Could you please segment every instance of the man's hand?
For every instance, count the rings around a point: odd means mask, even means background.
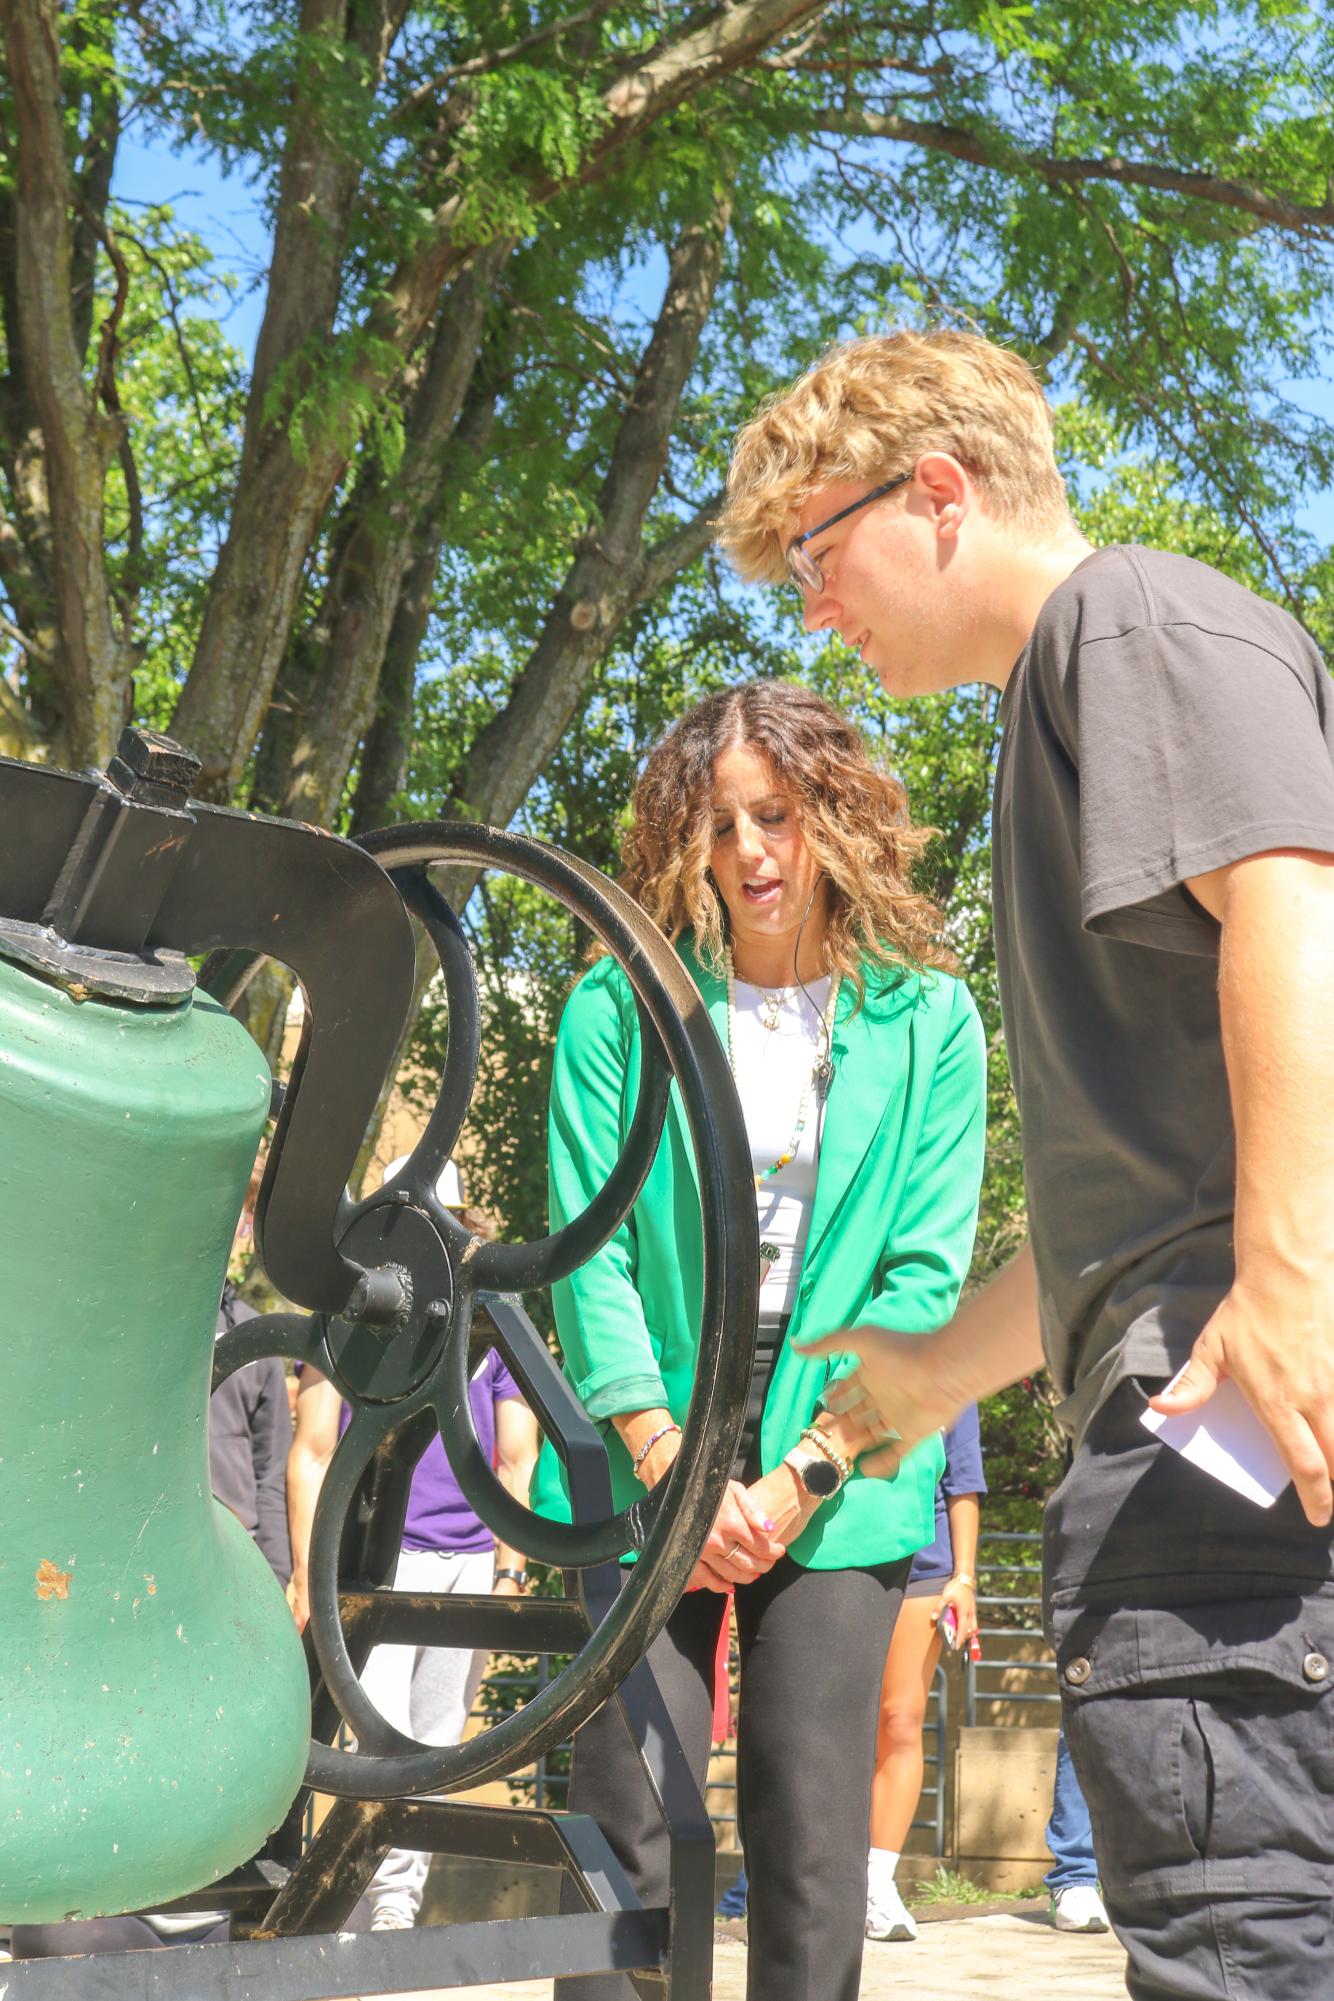
[[[802,1353],[858,1356],[860,1367],[824,1393],[823,1401],[831,1410],[858,1418],[889,1444],[858,1459],[859,1470],[872,1477],[893,1477],[904,1454],[928,1435],[951,1424],[966,1406],[1017,1381],[1041,1365],[1042,1354],[1037,1305],[1037,1288],[1031,1250],[1026,1245],[960,1308],[954,1319],[930,1334],[905,1334],[875,1326],[863,1326],[792,1344]]]
[[[1191,893],[1220,923],[1219,1011],[1236,1137],[1235,1282],[1198,1339],[1184,1380],[1153,1404],[1168,1414],[1194,1410],[1205,1404],[1223,1376],[1231,1376],[1271,1435],[1291,1473],[1306,1516],[1317,1527],[1331,1522],[1334,1457],[1334,1260],[1324,1248],[1334,1193],[1334,1048],[1327,1030],[1328,998],[1334,990],[1334,855],[1287,850],[1255,854],[1187,882]]]
[[[304,1579],[299,1582],[294,1576],[285,1587],[286,1602],[294,1617],[298,1632],[303,1632],[309,1620],[310,1612],[307,1587]]]
[[[942,1366],[941,1335],[905,1335],[878,1327],[852,1328],[796,1344],[805,1354],[856,1354],[860,1367],[824,1394],[828,1408],[864,1426],[868,1437],[883,1441],[878,1449],[865,1452],[858,1462],[860,1472],[871,1477],[893,1477],[904,1454],[922,1439],[952,1422],[969,1397],[959,1397],[950,1384],[950,1372]]]
[[[1334,1317],[1334,1273],[1314,1264],[1310,1269],[1272,1268],[1236,1282],[1198,1338],[1188,1367],[1171,1389],[1151,1399],[1151,1408],[1172,1416],[1204,1407],[1224,1377],[1232,1377],[1270,1434],[1293,1478],[1306,1517],[1316,1526],[1326,1526],[1334,1515],[1334,1344],[1329,1336]]]

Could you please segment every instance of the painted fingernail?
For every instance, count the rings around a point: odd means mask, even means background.
[[[762,1525],[765,1531],[770,1533],[774,1531],[775,1526],[774,1522],[766,1518],[763,1521]]]

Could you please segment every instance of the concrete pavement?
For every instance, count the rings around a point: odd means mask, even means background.
[[[1125,2001],[1124,1955],[1114,1937],[1056,1933],[1047,1919],[1045,1905],[1035,1903],[1032,1909],[945,1918],[923,1923],[915,1943],[868,1944],[859,2001],[960,2001],[960,1997],[987,1996],[989,2001],[1078,2001]],[[552,1985],[548,1980],[443,1991],[415,2001],[551,2001]],[[714,2001],[745,2001],[746,1947],[730,1939],[720,1939],[715,1950]]]

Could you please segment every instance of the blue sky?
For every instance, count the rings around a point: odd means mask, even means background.
[[[229,337],[248,359],[253,353],[263,312],[270,234],[258,194],[241,176],[224,174],[215,158],[196,148],[174,153],[162,145],[144,146],[127,132],[119,145],[113,194],[127,204],[171,201],[181,223],[199,236],[240,283],[239,294],[223,321]],[[1312,498],[1299,514],[1298,524],[1327,546],[1334,544],[1334,490]],[[1293,400],[1312,413],[1334,422],[1334,380],[1322,379],[1288,387]],[[659,272],[646,267],[640,277],[646,318],[656,310]]]

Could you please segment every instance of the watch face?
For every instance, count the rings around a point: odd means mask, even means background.
[[[807,1493],[820,1498],[828,1498],[838,1491],[842,1483],[838,1471],[834,1465],[821,1457],[817,1457],[802,1468],[800,1477]]]

